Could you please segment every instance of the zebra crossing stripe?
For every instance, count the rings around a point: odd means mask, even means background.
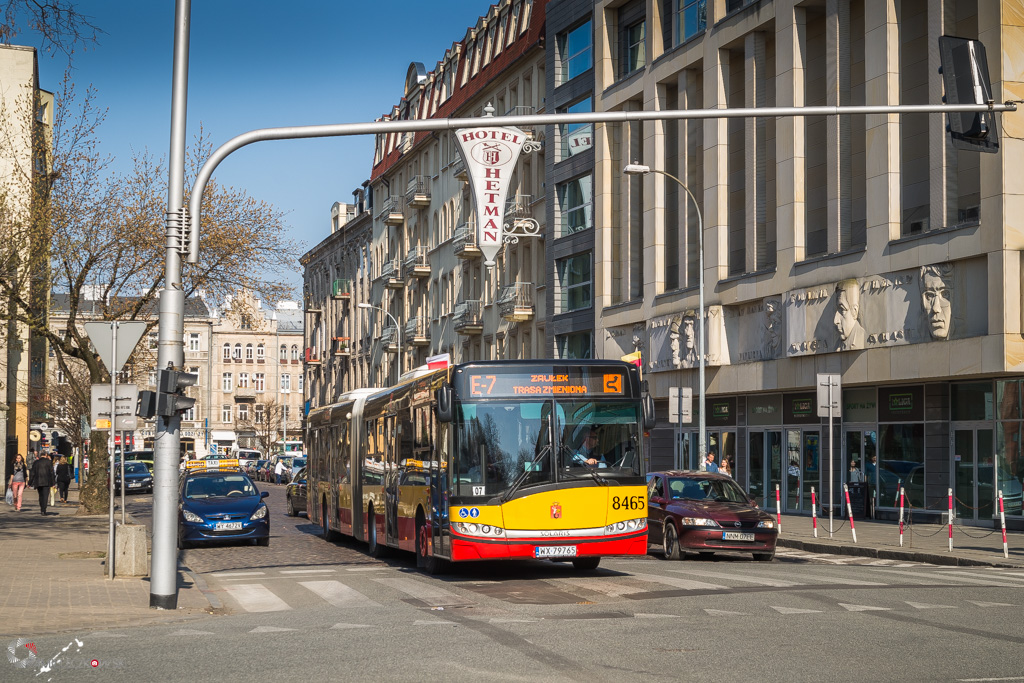
[[[282,611],[291,609],[287,603],[261,584],[235,584],[224,586],[225,591],[244,609],[249,612],[259,612]]]
[[[457,605],[472,604],[469,600],[452,592],[439,588],[427,583],[408,578],[379,578],[374,581],[405,594],[411,597],[433,605]]]
[[[352,588],[338,581],[301,581],[301,585],[314,593],[333,606],[346,608],[351,607],[379,606],[379,604]]]
[[[784,588],[796,586],[805,585],[799,582],[742,574],[723,572],[713,572],[696,570],[680,569],[674,569],[669,571],[697,576],[704,576],[706,577],[740,581],[753,584]]]
[[[633,578],[651,583],[666,585],[674,588],[686,590],[727,590],[728,586],[668,576],[662,576],[643,573],[631,572]]]

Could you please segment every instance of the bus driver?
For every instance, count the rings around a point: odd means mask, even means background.
[[[572,458],[572,464],[579,466],[588,466],[607,467],[608,465],[603,454],[598,452],[599,436],[598,428],[595,426],[591,426],[579,448]]]

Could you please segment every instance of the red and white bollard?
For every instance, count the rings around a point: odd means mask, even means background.
[[[856,533],[850,500],[848,485],[844,484],[843,486],[846,504],[854,543],[857,543]]]
[[[818,536],[817,522],[816,505],[816,498],[815,489],[812,485],[811,489],[812,511],[812,516],[813,534],[816,539]]]
[[[779,484],[776,484],[775,490],[776,494],[777,523],[778,533],[781,533],[781,514],[780,491]]]
[[[904,521],[904,489],[901,485],[899,489],[899,507],[900,511],[899,516],[899,536],[900,546],[903,547]]]
[[[998,496],[1001,526],[1004,558],[1008,558],[1008,549],[1006,533],[1004,507],[1003,494],[1000,489]]]
[[[948,521],[949,535],[948,548],[951,553],[952,550],[953,526],[953,516],[954,512],[953,505],[953,495],[952,488],[948,488],[948,498],[949,502]]]

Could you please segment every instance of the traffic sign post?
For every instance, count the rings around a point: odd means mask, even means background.
[[[838,413],[841,396],[841,378],[839,374],[818,373],[817,378],[817,400],[819,417],[828,417],[829,421],[829,483],[828,487],[829,509],[829,537],[833,535],[834,472],[833,465],[834,456],[833,451],[833,415]]]
[[[682,461],[682,433],[680,423],[692,424],[692,400],[693,390],[689,387],[669,387],[669,423],[676,425],[675,432],[676,453],[677,453],[676,463],[682,469],[686,469],[686,463]]]

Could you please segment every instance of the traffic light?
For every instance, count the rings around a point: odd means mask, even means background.
[[[136,410],[136,415],[145,419],[151,419],[156,415],[157,407],[157,392],[145,390],[139,392]]]
[[[949,104],[989,104],[992,100],[992,88],[984,45],[980,41],[948,36],[940,36],[939,41],[941,71],[945,92],[944,101]],[[947,115],[948,127],[954,147],[958,149],[990,153],[998,153],[998,135],[994,111],[953,113]]]
[[[185,412],[195,404],[195,399],[185,395],[185,389],[196,384],[198,380],[198,375],[168,368],[159,371],[156,413],[161,416],[170,417]]]

